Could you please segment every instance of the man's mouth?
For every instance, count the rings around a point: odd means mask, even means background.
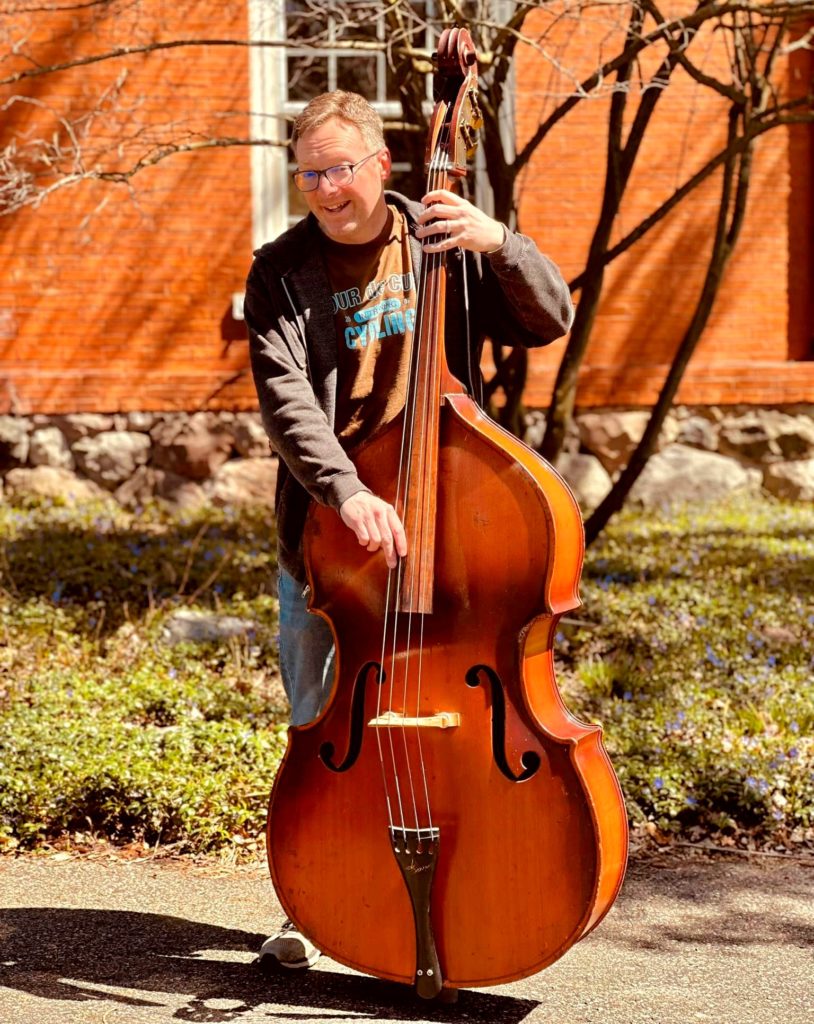
[[[327,213],[332,214],[336,213],[344,209],[348,204],[349,206],[349,201],[344,201],[344,202],[337,204],[333,206],[324,206],[323,208]]]

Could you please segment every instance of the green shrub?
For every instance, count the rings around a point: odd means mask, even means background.
[[[814,508],[739,498],[729,506],[653,516],[630,511],[618,519],[590,552],[583,583],[584,608],[577,613],[582,624],[563,628],[563,677],[573,710],[601,723],[634,820],[651,820],[667,832],[695,825],[714,830],[746,829],[783,838],[814,826],[814,746],[810,737],[814,723]]]
[[[0,505],[0,846],[31,848],[70,834],[94,835],[120,843],[138,840],[199,852],[234,846],[256,837],[263,827],[268,792],[284,748],[286,711],[277,668],[274,539],[266,512],[209,511],[175,517],[153,506],[132,514],[106,504],[82,510],[45,503],[20,509]],[[585,719],[600,722],[634,822],[649,823],[664,832],[749,832],[755,837],[784,842],[814,835],[814,508],[741,498],[726,507],[659,515],[625,512],[588,553],[582,585],[583,607],[561,621],[556,646],[559,676],[568,708]],[[217,643],[167,645],[164,633],[169,618],[180,606],[251,618],[253,631],[241,638]]]

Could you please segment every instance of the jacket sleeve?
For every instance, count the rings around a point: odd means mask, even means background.
[[[508,345],[521,344],[528,347],[537,347],[555,340],[568,332],[573,322],[574,311],[568,287],[556,265],[539,251],[533,241],[524,235],[507,230],[505,242],[495,253],[480,255],[480,272],[479,307],[483,312],[484,333]]]
[[[282,312],[285,308],[281,286],[275,275],[257,257],[247,280],[245,300],[245,317],[249,333],[251,365],[259,400],[261,417],[273,448],[285,462],[290,471],[315,500],[338,509],[344,501],[358,491],[367,489],[358,478],[355,467],[339,443],[325,414],[319,405],[308,377],[305,344],[291,316]]]

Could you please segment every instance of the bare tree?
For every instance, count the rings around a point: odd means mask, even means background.
[[[552,461],[559,455],[574,414],[579,373],[591,340],[610,262],[643,240],[649,231],[713,175],[721,176],[721,205],[708,272],[691,321],[678,349],[642,443],[610,495],[589,521],[588,534],[593,537],[621,504],[647,459],[720,288],[723,271],[736,244],[745,209],[752,156],[761,136],[775,128],[814,119],[814,88],[811,83],[792,97],[783,88],[783,62],[792,51],[814,47],[814,0],[698,0],[663,12],[657,0],[441,0],[433,5],[424,0],[301,0],[286,4],[299,51],[384,53],[401,102],[402,118],[388,127],[403,129],[411,164],[420,169],[423,157],[427,75],[431,70],[427,31],[455,19],[469,23],[481,58],[481,97],[484,116],[483,151],[497,217],[513,225],[517,219],[518,181],[553,131],[583,104],[604,101],[606,110],[602,201],[581,273],[570,284],[579,297],[577,315],[557,376],[541,452]],[[53,192],[95,180],[137,189],[142,171],[178,154],[228,146],[280,145],[278,138],[256,139],[247,133],[248,110],[224,110],[206,120],[192,110],[174,110],[172,119],[163,122],[141,108],[141,98],[127,87],[132,64],[178,49],[282,47],[293,40],[188,35],[162,31],[147,0],[13,0],[0,7],[0,107],[7,124],[0,150],[0,215],[42,205]],[[616,244],[611,243],[645,138],[678,71],[726,102],[729,111],[718,152],[694,170]],[[527,136],[519,140],[513,130],[514,62],[520,47],[532,49],[550,70],[547,110]],[[494,344],[495,374],[485,387],[488,399],[504,394],[494,413],[511,429],[521,432],[527,364],[525,350],[506,351]],[[572,37],[586,17],[603,25],[602,39],[588,65]],[[729,73],[718,75],[706,64],[710,38],[725,42]],[[64,74],[88,74],[85,94],[60,89]],[[223,24],[225,7],[210,5],[212,26]],[[302,75],[318,75],[318,63],[303,61]],[[208,5],[190,0],[190,9]]]

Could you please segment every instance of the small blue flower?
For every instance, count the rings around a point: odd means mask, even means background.
[[[653,606],[656,604],[656,597],[652,595],[650,595],[647,600],[648,605]]]
[[[660,777],[656,777],[654,780],[654,788],[657,790],[661,790],[664,785],[663,779]]]
[[[627,690],[623,692],[623,700],[626,701],[630,701],[633,699],[633,695],[631,691]]]
[[[697,799],[691,796],[687,796],[685,800],[686,804],[691,807],[697,806]]]
[[[789,730],[795,734],[799,733],[799,725],[795,719],[789,723]]]
[[[787,756],[791,759],[796,759],[799,755],[799,751],[797,747],[791,747],[788,752]]]

